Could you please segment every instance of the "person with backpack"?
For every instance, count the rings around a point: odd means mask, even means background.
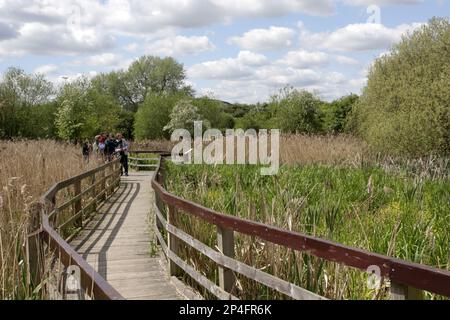
[[[116,141],[116,152],[119,153],[120,157],[121,167],[121,175],[125,174],[125,176],[128,176],[128,156],[129,146],[128,142],[124,139],[122,134],[118,133],[116,136],[117,140]]]
[[[115,138],[114,140],[114,136],[111,134],[112,135],[107,135],[107,138],[105,142],[105,151],[106,157],[108,162],[111,162],[113,160],[114,154],[116,151],[117,144]]]

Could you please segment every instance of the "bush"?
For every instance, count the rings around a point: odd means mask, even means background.
[[[300,91],[289,87],[281,90],[279,94],[273,96],[270,106],[269,106],[275,115],[275,122],[278,128],[282,130],[285,133],[300,133],[311,134],[320,132],[322,129],[321,115],[322,116],[320,108],[323,102],[312,93],[305,91]]]
[[[377,151],[390,154],[417,157],[433,154],[448,155],[450,151],[450,101],[449,97],[450,77],[450,23],[448,19],[433,18],[427,25],[408,35],[386,55],[376,60],[369,73],[368,84],[353,114],[351,123],[359,134]]]

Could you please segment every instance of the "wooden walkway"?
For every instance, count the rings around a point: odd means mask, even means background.
[[[141,299],[164,300],[182,299],[160,262],[161,257],[156,245],[152,244],[153,238],[153,227],[150,221],[150,209],[154,200],[154,193],[151,187],[151,181],[153,173],[147,172],[131,173],[129,177],[122,177],[120,189],[99,209],[99,213],[70,244],[90,265],[122,295],[127,299]],[[152,253],[152,248],[158,251]]]

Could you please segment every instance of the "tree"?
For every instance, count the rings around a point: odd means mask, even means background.
[[[183,65],[179,63],[171,57],[162,58],[151,56],[143,56],[132,63],[127,72],[120,75],[120,79],[126,88],[124,96],[127,101],[128,110],[136,111],[139,105],[143,103],[149,93],[160,94],[173,94],[177,93],[192,94],[192,89],[185,84],[186,76]]]
[[[163,129],[171,133],[178,129],[184,129],[188,130],[193,137],[194,131],[194,121],[203,121],[203,129],[210,128],[210,123],[206,120],[202,119],[202,117],[198,111],[198,108],[192,104],[192,101],[187,99],[183,99],[175,105],[170,115],[170,122]]]
[[[170,115],[174,106],[182,99],[186,97],[181,94],[149,94],[142,105],[139,108],[135,116],[134,128],[135,138],[140,140],[145,139],[154,139],[169,138],[170,136],[169,132],[163,130],[170,120]]]
[[[109,96],[96,90],[86,77],[65,85],[61,90],[57,99],[59,106],[56,117],[56,125],[59,137],[66,140],[77,141],[88,138],[90,139],[100,132],[115,132],[119,123],[119,117],[121,109],[117,102]]]
[[[363,94],[352,115],[352,124],[358,134],[365,138],[374,149],[381,152],[399,155],[406,155],[416,157],[432,154],[450,154],[450,101],[449,97],[450,77],[450,19],[433,18],[425,25],[404,37],[402,41],[393,47],[390,53],[376,60],[369,73],[367,86],[364,90]]]
[[[304,133],[309,134],[321,132],[321,112],[320,108],[322,101],[313,94],[306,91],[300,91],[291,87],[287,87],[279,91],[279,94],[275,95],[271,98],[270,108],[275,116],[275,122],[279,129],[286,133]]]
[[[323,118],[323,125],[326,132],[335,134],[343,132],[347,126],[348,118],[354,106],[357,103],[359,96],[355,94],[351,94],[340,98],[330,103],[324,103],[323,106],[322,111],[324,115]]]
[[[94,122],[90,120],[88,115],[92,112],[93,107],[88,98],[87,92],[89,89],[89,84],[86,78],[84,78],[71,83],[64,85],[58,97],[58,103],[60,106],[57,112],[55,123],[58,131],[58,136],[62,139],[74,141],[79,141],[92,135],[93,134],[90,129]]]
[[[53,137],[54,131],[54,119],[53,114],[55,110],[55,105],[50,102],[54,92],[53,85],[41,75],[32,75],[26,74],[23,70],[15,68],[10,68],[5,74],[0,84],[0,138],[24,137],[29,138],[45,138]]]
[[[232,116],[224,112],[223,107],[224,109],[223,103],[217,100],[205,96],[191,100],[192,104],[197,107],[198,112],[200,115],[202,120],[206,121],[210,124],[211,128],[215,128],[221,130],[229,129],[234,128],[234,120]]]

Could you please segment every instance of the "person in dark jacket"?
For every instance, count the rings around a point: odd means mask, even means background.
[[[113,136],[114,135],[108,135],[105,144],[105,151],[108,163],[109,161],[110,163],[113,159],[114,154],[117,146],[116,141]]]
[[[116,134],[117,141],[116,139],[116,150],[120,155],[121,168],[122,176],[125,172],[125,176],[128,176],[128,154],[129,146],[128,142],[124,139],[121,133]]]
[[[89,163],[90,157],[90,155],[92,151],[92,147],[88,140],[85,140],[85,141],[82,146],[82,152],[84,160],[87,163]]]

